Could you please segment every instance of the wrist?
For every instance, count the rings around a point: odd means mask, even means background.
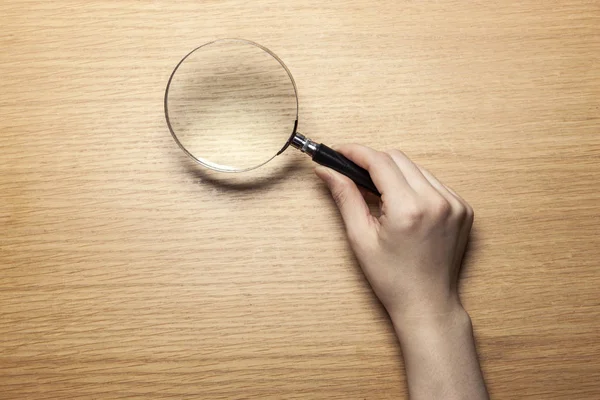
[[[410,398],[429,399],[435,398],[446,399],[489,399],[477,359],[477,355],[470,318],[464,308],[459,303],[449,306],[444,312],[430,312],[419,315],[413,314],[409,315],[403,314],[393,319],[395,329],[401,346],[405,364]]]
[[[434,307],[428,306],[424,306],[407,309],[390,314],[394,327],[400,341],[429,336],[434,336],[446,334],[451,332],[471,330],[471,321],[469,315],[463,307],[458,299],[454,299],[442,304]]]

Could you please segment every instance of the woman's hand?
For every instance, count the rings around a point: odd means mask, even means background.
[[[399,151],[379,152],[360,145],[346,145],[336,149],[368,172],[381,194],[381,215],[377,217],[371,214],[360,190],[350,179],[326,167],[317,167],[316,173],[328,186],[342,215],[350,243],[372,288],[390,315],[403,351],[410,397],[414,399],[487,399],[488,395],[477,359],[470,318],[460,303],[457,287],[458,274],[473,221],[473,210],[460,196],[437,180],[431,173],[413,163],[406,155]]]
[[[378,218],[371,214],[362,194],[350,179],[325,167],[317,167],[316,173],[329,187],[343,218],[350,243],[370,284],[392,318],[404,319],[429,314],[445,313],[460,305],[457,290],[457,278],[468,237],[473,221],[473,210],[463,199],[436,179],[431,173],[413,163],[406,155],[397,150],[382,153],[360,145],[346,145],[336,149],[359,165],[368,170],[375,184],[381,193],[381,214]]]

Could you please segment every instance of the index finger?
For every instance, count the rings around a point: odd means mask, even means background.
[[[356,144],[346,144],[336,147],[336,150],[364,169],[368,171],[375,185],[382,195],[386,195],[386,197],[404,197],[414,192],[399,168],[389,154],[380,152],[368,147]]]

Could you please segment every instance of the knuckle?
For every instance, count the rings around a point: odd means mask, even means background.
[[[458,201],[457,204],[455,214],[457,218],[461,221],[469,223],[473,222],[474,214],[472,207],[467,203],[463,201]]]
[[[401,151],[396,149],[392,149],[385,152],[386,153],[391,157],[396,156],[405,157],[405,154]]]
[[[454,213],[455,217],[455,218],[459,223],[463,223],[467,221],[467,217],[466,208],[463,206],[461,205],[457,207]]]
[[[472,222],[474,219],[474,211],[472,207],[468,204],[466,204],[466,214],[467,220]]]
[[[424,218],[426,213],[425,208],[417,204],[412,204],[405,207],[403,215],[405,223],[407,227],[412,228],[420,225]]]
[[[347,196],[345,190],[342,188],[338,186],[336,189],[332,190],[332,196],[335,202],[340,208],[345,204],[347,200]]]
[[[388,170],[397,168],[397,164],[394,158],[390,153],[391,152],[380,152],[380,155],[377,160],[378,167],[382,169]]]
[[[333,199],[339,207],[343,206],[346,202],[348,198],[348,194],[352,183],[347,180],[342,180],[337,182],[335,186],[331,191]]]
[[[449,217],[452,213],[452,205],[445,199],[441,197],[435,200],[434,200],[431,206],[432,214],[434,218],[439,219],[445,219]]]
[[[382,160],[387,163],[393,163],[395,164],[394,160],[391,153],[389,152],[383,152],[381,153],[382,157]]]
[[[389,170],[393,170],[398,168],[398,165],[395,160],[390,156],[388,154],[385,160],[385,167]]]

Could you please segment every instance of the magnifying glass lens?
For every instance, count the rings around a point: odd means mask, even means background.
[[[214,169],[235,172],[256,168],[273,158],[282,148],[292,133],[297,116],[297,102],[295,88],[287,72],[277,59],[257,45],[245,41],[231,40],[221,40],[201,46],[184,58],[172,76],[167,95],[169,124],[179,145],[196,160]]]

